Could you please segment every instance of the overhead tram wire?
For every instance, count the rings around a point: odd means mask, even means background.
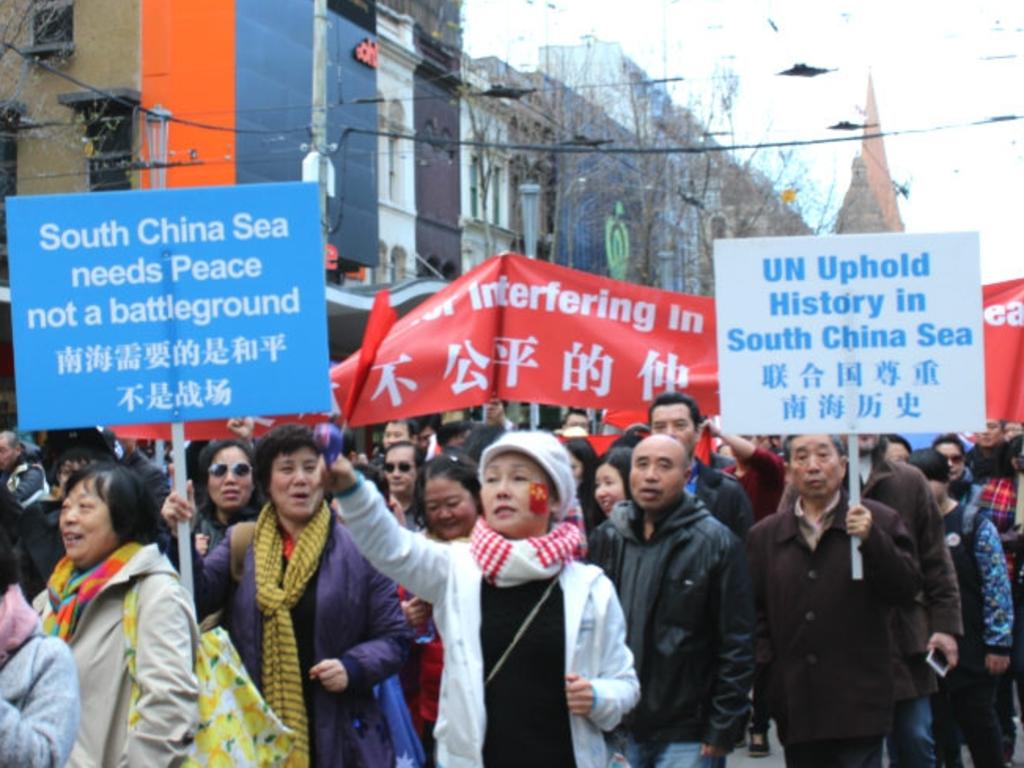
[[[599,146],[561,143],[535,144],[448,139],[441,137],[427,137],[401,132],[345,127],[343,132],[395,138],[441,146],[463,146],[484,149],[498,149],[573,155],[596,153],[610,155],[637,155],[700,154],[834,144],[878,138],[918,135],[1021,120],[1024,116],[1016,114],[1007,114],[967,122],[919,128],[897,129],[865,134],[808,139],[783,140],[767,142],[658,147],[628,147],[603,144]],[[26,60],[63,79],[108,100],[149,115],[155,115],[154,111],[59,70],[45,62],[36,59],[10,43],[4,42],[3,46]],[[281,136],[288,133],[308,133],[310,126],[276,129],[249,129],[213,124],[172,116],[170,122],[205,130],[238,134]],[[670,81],[678,78],[661,78],[656,81]]]
[[[2,42],[3,47],[11,51],[26,61],[99,96],[149,115],[154,111],[66,73],[7,42]],[[530,93],[556,92],[562,90],[574,91],[632,86],[646,86],[687,81],[694,82],[721,79],[720,74],[702,77],[677,76],[628,81],[571,85],[559,81],[547,86],[526,89]],[[249,129],[213,124],[171,115],[170,122],[206,130],[240,134],[269,135],[287,133],[309,132],[309,125],[275,129]],[[337,102],[327,107],[334,110],[350,106],[386,103],[392,101],[407,102],[449,99],[451,95],[439,94],[426,94],[412,97],[360,97],[350,100]],[[311,105],[292,105],[285,106],[257,107],[228,111],[205,111],[192,114],[248,114],[253,113],[301,111],[311,109]],[[449,70],[420,80],[430,85],[458,75],[460,70]],[[538,74],[547,79],[548,75],[539,71],[525,75]],[[987,57],[992,60],[1010,58],[1005,56]],[[469,95],[486,96],[486,91]]]
[[[629,155],[703,154],[779,148],[812,146],[856,142],[872,139],[927,134],[1023,120],[1024,115],[1006,114],[972,121],[917,128],[894,129],[869,133],[827,137],[815,139],[799,139],[762,142],[676,146],[628,147],[605,144],[594,146],[590,143],[584,144],[552,143],[547,144],[499,142],[453,139],[435,136],[428,137],[401,132],[355,128],[347,129],[354,133],[402,139],[439,146],[463,146],[477,148],[560,154],[586,154],[591,153]]]
[[[790,147],[801,147],[863,141],[867,139],[927,134],[1024,120],[1024,115],[1008,114],[960,123],[920,128],[898,129],[872,133],[814,139],[735,144],[714,144],[695,146],[647,147],[598,146],[563,144],[524,144],[446,139],[439,137],[426,137],[390,131],[380,131],[348,127],[346,132],[403,139],[414,142],[451,147],[456,146],[568,155],[601,154],[616,156],[633,155],[703,154]],[[184,163],[171,163],[166,167],[185,167],[205,165],[222,165],[230,162],[244,166],[267,165],[280,162],[280,158],[256,158],[245,161],[215,159]],[[19,182],[58,178],[84,177],[88,172],[82,171],[20,175]],[[376,155],[376,150],[348,150],[357,154]],[[131,168],[138,171],[146,168]],[[11,163],[0,163],[1,167]]]

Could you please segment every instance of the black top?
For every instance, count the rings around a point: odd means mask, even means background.
[[[290,612],[296,641],[304,701],[307,717],[310,765],[315,765],[315,717],[314,694],[315,688],[322,685],[319,681],[310,679],[309,671],[317,662],[314,649],[314,637],[318,569],[307,583],[304,592]]]
[[[944,516],[946,540],[957,574],[960,595],[964,634],[959,639],[959,663],[945,679],[946,688],[955,689],[986,679],[985,658],[987,651],[984,641],[985,630],[983,584],[975,554],[976,532],[979,523],[977,511],[971,513],[976,517],[968,522],[969,530],[965,530],[965,508],[958,504],[956,508]]]
[[[194,533],[203,534],[209,537],[207,552],[212,552],[224,538],[229,527],[242,522],[254,522],[259,518],[260,510],[254,507],[247,505],[236,511],[227,524],[221,523],[217,516],[216,509],[211,501],[200,509],[197,517],[197,521]]]
[[[532,623],[493,680],[484,688],[487,725],[483,753],[485,768],[532,766],[540,768],[570,768],[575,765],[565,687],[565,621],[563,592],[557,584]],[[484,581],[481,593],[482,622],[480,634],[483,654],[485,679],[507,649],[523,622],[543,595],[551,581],[536,581],[513,587],[495,587]]]
[[[711,515],[701,499],[684,492],[676,507],[660,514],[650,539],[643,539],[643,512],[632,502],[617,503],[610,516],[591,536],[590,561],[603,568],[617,589],[626,618],[627,640],[640,681],[641,697],[627,725],[638,742],[706,742],[730,748],[745,729],[754,664],[753,653],[754,608],[743,543]]]

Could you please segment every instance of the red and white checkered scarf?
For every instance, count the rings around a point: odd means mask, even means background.
[[[476,523],[471,536],[471,552],[487,581],[499,587],[519,585],[530,581],[550,579],[559,573],[565,565],[576,559],[580,559],[586,554],[586,540],[579,522],[571,516],[543,536],[518,540],[510,540],[493,530],[481,517]]]

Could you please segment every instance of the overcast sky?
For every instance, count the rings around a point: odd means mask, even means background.
[[[684,77],[670,88],[679,104],[705,103],[726,69],[739,76],[739,99],[732,119],[735,143],[826,138],[842,135],[826,127],[840,121],[861,122],[869,71],[873,77],[883,130],[894,131],[959,126],[996,116],[1024,114],[1024,2],[1013,0],[945,2],[910,0],[631,0],[623,4],[596,0],[465,0],[465,45],[472,56],[495,55],[522,69],[535,69],[540,46],[580,43],[585,35],[620,44],[652,77]],[[1013,122],[939,130],[886,138],[886,150],[893,179],[910,193],[898,202],[908,232],[980,231],[984,283],[1024,276],[1024,251],[1018,229],[1024,218],[1024,119]],[[810,184],[799,191],[809,208],[832,192],[840,201],[849,180],[850,161],[861,145],[854,142],[795,150],[790,168],[806,168]],[[814,78],[780,77],[774,74],[797,63],[836,70]]]

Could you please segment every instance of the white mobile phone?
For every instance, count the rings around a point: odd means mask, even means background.
[[[935,648],[930,651],[926,657],[926,662],[939,676],[944,678],[947,674],[949,670],[948,662],[944,654],[941,650]]]

